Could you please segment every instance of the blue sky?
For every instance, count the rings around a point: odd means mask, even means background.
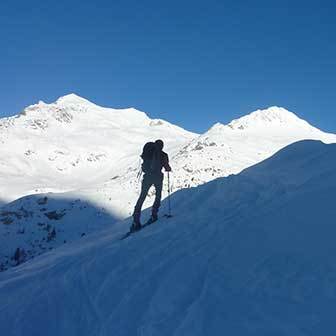
[[[113,0],[107,1],[54,1],[3,1],[0,6],[0,116],[14,115],[27,106],[40,100],[51,102],[72,91],[101,105],[116,107],[135,107],[147,112],[151,117],[163,118],[194,131],[204,131],[217,121],[226,122],[259,108],[275,105],[282,106],[291,110],[315,125],[325,130],[336,132],[335,96],[336,86],[336,5],[331,1],[211,1],[126,1]]]

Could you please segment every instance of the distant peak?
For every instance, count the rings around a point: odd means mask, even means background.
[[[71,93],[57,99],[56,103],[59,104],[93,104],[88,100],[75,94],[76,93]]]
[[[215,133],[220,132],[227,127],[223,124],[219,122],[216,123],[212,126],[210,127],[206,133]]]
[[[221,128],[225,127],[225,125],[219,122],[215,123],[210,129],[214,130],[219,129],[223,129]]]
[[[271,122],[276,120],[279,121],[286,121],[297,120],[299,119],[294,113],[289,111],[284,108],[275,106],[273,106],[266,109],[260,110],[260,109],[251,113],[249,116],[253,119],[266,121]]]
[[[299,118],[298,116],[282,107],[273,106],[266,109],[260,110],[255,111],[249,114],[238,119],[236,119],[229,123],[228,126],[233,129],[238,129],[242,130],[247,129],[262,127],[277,126],[284,127],[289,126],[308,127],[313,128],[307,122]]]

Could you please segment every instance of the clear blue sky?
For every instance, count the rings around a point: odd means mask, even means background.
[[[93,1],[77,0],[11,1],[3,0],[0,4],[0,116],[14,115],[26,106],[41,100],[51,102],[60,96],[74,92],[101,105],[116,107],[127,107],[132,106],[147,112],[150,116],[163,118],[194,131],[204,131],[217,121],[226,122],[256,109],[274,105],[286,107],[322,129],[336,132],[336,4],[332,1],[257,1],[174,1],[129,1],[125,0]]]

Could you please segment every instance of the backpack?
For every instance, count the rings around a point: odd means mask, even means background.
[[[153,142],[148,142],[144,145],[143,149],[143,153],[142,151],[141,157],[143,160],[142,167],[142,171],[145,173],[156,173],[160,172],[162,168],[161,161],[161,152],[158,148],[156,144]]]

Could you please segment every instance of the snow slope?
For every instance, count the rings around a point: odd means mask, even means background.
[[[218,123],[205,133],[193,139],[185,145],[181,147],[178,153],[171,155],[171,165],[174,169],[171,177],[173,190],[197,186],[217,178],[239,173],[244,169],[269,157],[284,147],[297,141],[309,139],[322,141],[326,143],[336,143],[336,135],[323,132],[285,109],[277,107],[272,107],[267,109],[253,112],[226,125]],[[129,167],[127,172],[112,180],[106,182],[101,190],[108,190],[107,195],[111,195],[112,189],[119,194],[125,194],[129,203],[133,205],[140,190],[140,184],[138,180],[139,166]],[[165,183],[167,190],[167,179]]]
[[[160,119],[151,119],[144,113],[131,108],[118,110],[98,106],[74,94],[59,98],[55,103],[47,104],[42,102],[28,107],[18,116],[0,119],[0,181],[1,185],[0,200],[0,271],[34,257],[51,249],[72,241],[112,223],[119,219],[128,217],[136,191],[132,190],[130,198],[126,190],[123,194],[119,187],[108,186],[109,181],[117,180],[119,175],[124,175],[132,166],[139,168],[140,154],[144,143],[160,138],[164,140],[165,146],[170,153],[176,153],[179,148],[197,135]]]
[[[193,187],[212,180],[216,178],[238,173],[248,167],[269,157],[282,148],[297,141],[309,139],[322,141],[326,143],[336,142],[336,135],[323,132],[298,117],[293,113],[283,108],[277,107],[271,107],[264,110],[258,110],[231,122],[227,125],[217,123],[207,132],[194,139],[177,153],[173,158],[174,166],[174,186],[177,190],[183,187]]]
[[[320,335],[331,335],[335,334],[334,313],[336,306],[336,246],[334,241],[336,233],[334,197],[336,190],[336,144],[327,145],[317,141],[302,141],[289,146],[268,159],[236,175],[218,179],[196,188],[185,189],[175,193],[173,197],[174,218],[163,220],[124,241],[117,240],[122,231],[127,231],[127,221],[102,232],[86,237],[80,242],[57,249],[19,267],[0,274],[0,323],[2,332],[7,336],[30,335],[145,335],[281,335],[285,336]]]
[[[74,94],[59,98],[55,103],[47,104],[42,102],[28,107],[20,114],[14,117],[0,119],[0,182],[2,187],[0,191],[0,200],[3,204],[14,200],[25,195],[48,192],[59,192],[70,191],[89,186],[94,186],[122,173],[131,165],[137,164],[139,157],[139,152],[145,142],[159,138],[164,140],[169,151],[173,152],[197,135],[164,121],[157,119],[151,119],[144,113],[132,108],[126,109],[115,109],[100,107]]]
[[[1,243],[0,248],[0,271],[16,266],[24,262],[50,250],[81,238],[90,233],[103,229],[124,217],[117,213],[108,212],[104,207],[97,204],[92,204],[89,200],[79,197],[71,193],[61,194],[51,194],[36,195],[26,196],[11,203],[4,207],[0,211],[0,239]]]
[[[117,169],[113,160],[90,162],[90,172],[83,161],[79,161],[78,166],[66,171],[60,176],[51,169],[40,172],[43,166],[37,159],[34,163],[34,169],[38,171],[33,177],[21,176],[29,183],[35,183],[36,178],[47,176],[44,183],[49,186],[56,181],[61,189],[74,189],[65,193],[42,194],[24,197],[2,208],[0,212],[0,270],[6,269],[51,249],[80,238],[115,222],[131,215],[135,203],[140,191],[139,164],[139,153],[147,132],[153,138],[164,136],[168,141],[168,151],[171,156],[171,163],[173,170],[171,181],[173,191],[206,183],[216,178],[238,173],[244,169],[267,158],[289,144],[302,139],[317,139],[327,143],[336,141],[336,135],[322,132],[283,108],[275,107],[257,111],[233,121],[227,125],[217,124],[204,134],[197,137],[170,124],[157,121],[160,125],[153,126],[154,121],[137,111],[119,111],[101,108],[77,96],[69,95],[58,100],[56,104],[31,107],[25,112],[32,121],[34,113],[39,116],[44,115],[49,124],[56,122],[50,117],[56,114],[59,103],[66,111],[74,109],[77,118],[75,122],[76,128],[71,134],[72,147],[77,152],[79,147],[96,142],[95,151],[105,148],[106,138],[101,136],[100,128],[109,133],[111,141],[105,151],[111,156],[125,155],[123,160],[127,165],[119,164]],[[57,129],[49,126],[44,136],[47,144],[52,143],[50,133],[55,132],[60,135],[58,122]],[[109,114],[114,117],[113,122],[121,125],[118,131],[107,123]],[[87,131],[89,135],[83,140],[74,140],[73,136]],[[153,201],[154,190],[151,190],[144,207],[150,206]],[[96,125],[91,128],[84,123],[94,116]],[[49,219],[47,214],[54,211],[64,215]],[[132,137],[127,134],[127,142],[119,139],[125,135],[128,128]],[[167,196],[167,178],[165,178],[163,197]],[[46,152],[43,146],[48,146],[39,140],[41,153]],[[73,126],[68,124],[62,134],[66,134]],[[39,200],[48,197],[46,204],[40,205]],[[21,258],[13,258],[19,247]],[[124,154],[120,152],[124,141],[126,148]],[[137,129],[139,133],[139,140],[134,141]],[[67,159],[63,164],[71,166]],[[101,219],[94,222],[92,216]],[[53,229],[56,233],[50,240]],[[84,114],[83,120],[77,116]],[[10,179],[11,185],[16,184]],[[161,215],[167,210],[162,209]],[[133,119],[137,119],[136,126]],[[105,168],[107,173],[102,174]],[[82,150],[88,151],[88,147]],[[108,217],[108,221],[102,220]]]

